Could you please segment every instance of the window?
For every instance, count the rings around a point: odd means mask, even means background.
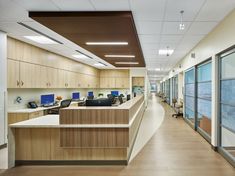
[[[194,123],[195,119],[195,68],[191,68],[191,69],[185,72],[185,96],[184,94],[185,102],[185,112],[184,117],[192,123]]]
[[[197,66],[197,127],[204,131],[210,138],[211,134],[211,93],[212,89],[211,84],[211,62],[208,62]]]
[[[220,132],[221,140],[220,138],[221,147],[226,151],[229,153],[229,157],[233,158],[234,161],[235,159],[235,53],[233,52],[232,52],[227,55],[220,57]]]

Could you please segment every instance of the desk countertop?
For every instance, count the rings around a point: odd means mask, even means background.
[[[55,106],[45,107],[40,107],[33,109],[29,108],[19,109],[8,110],[8,113],[32,113],[45,110],[51,109],[59,107],[59,105]],[[71,102],[71,104],[75,104],[79,102]]]
[[[59,115],[45,115],[47,116],[43,116],[36,118],[20,122],[9,125],[12,128],[129,128],[130,125],[128,124],[64,124],[60,124],[59,121]]]

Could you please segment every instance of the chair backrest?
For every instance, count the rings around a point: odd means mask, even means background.
[[[60,108],[65,108],[70,106],[72,100],[70,99],[65,99],[67,100],[62,100],[60,106]]]
[[[122,96],[120,96],[118,97],[120,104],[123,104],[123,101]]]
[[[88,101],[89,100],[93,100],[94,98],[94,96],[87,96]]]

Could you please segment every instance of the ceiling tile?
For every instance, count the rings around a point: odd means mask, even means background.
[[[180,12],[182,10],[184,10],[183,19],[185,21],[193,21],[195,18],[200,9],[206,0],[177,0],[177,3],[176,0],[168,0],[167,3],[166,13],[164,21],[180,21],[181,17]]]
[[[162,32],[162,34],[166,35],[166,34],[170,35],[168,34],[173,35],[181,35],[185,34],[190,25],[190,22],[184,22],[185,26],[185,29],[184,30],[180,30],[179,28],[179,24],[181,23],[178,22],[164,22]]]
[[[94,6],[96,10],[104,10],[111,11],[115,10],[119,11],[124,10],[130,10],[129,1],[127,0],[90,0],[91,2]]]
[[[191,26],[190,27],[190,28],[187,33],[187,35],[205,35],[209,33],[218,23],[216,22],[193,22]]]
[[[61,10],[50,0],[12,0],[20,6],[29,11],[56,11]]]
[[[138,35],[141,43],[159,43],[160,37],[160,35]]]
[[[207,0],[196,19],[196,21],[219,21],[223,19],[229,12],[235,8],[235,1],[233,0]]]
[[[183,36],[184,35],[162,35],[161,38],[161,43],[178,43],[182,40]]]
[[[159,47],[159,44],[158,43],[154,43],[148,44],[150,43],[144,43],[141,45],[143,50],[145,51],[146,49],[146,51],[149,50],[153,50],[157,51]]]
[[[94,10],[94,8],[90,2],[91,1],[85,0],[69,0],[69,2],[65,0],[52,0],[61,10],[68,11],[80,11],[78,10],[87,11]]]
[[[138,21],[136,22],[137,24],[137,30],[138,34],[160,34],[161,28],[161,22],[156,22],[142,21]]]
[[[133,13],[136,20],[144,20],[153,21],[151,20],[158,21],[162,21],[163,19],[164,13],[164,9],[166,0],[146,0],[148,1],[140,0],[130,0],[131,9]]]

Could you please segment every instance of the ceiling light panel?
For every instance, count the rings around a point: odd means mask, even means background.
[[[115,64],[120,65],[138,65],[140,63],[138,62],[115,62]]]
[[[175,50],[169,49],[160,49],[159,51],[159,55],[172,55],[174,51]]]
[[[44,36],[24,36],[24,38],[26,38],[35,42],[42,44],[58,44],[58,43]]]
[[[128,42],[86,42],[86,45],[128,45]]]
[[[75,55],[71,55],[74,57],[78,59],[87,59],[88,57],[82,54],[77,54]]]
[[[114,58],[135,58],[135,55],[105,55],[105,57]]]

